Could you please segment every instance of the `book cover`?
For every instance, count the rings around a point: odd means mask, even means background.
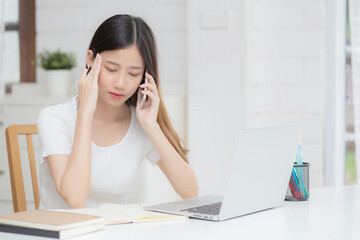
[[[66,212],[39,210],[33,210],[31,211],[27,211],[4,215],[0,216],[0,231],[5,232],[23,234],[63,239],[98,230],[104,228],[104,219],[98,216],[88,215]]]

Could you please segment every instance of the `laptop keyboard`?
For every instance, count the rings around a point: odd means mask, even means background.
[[[222,202],[219,202],[215,203],[199,206],[191,208],[180,210],[182,211],[196,213],[198,213],[210,215],[218,215],[220,212]]]

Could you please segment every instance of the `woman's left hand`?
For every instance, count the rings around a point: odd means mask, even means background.
[[[137,100],[136,113],[138,120],[144,131],[157,125],[157,118],[160,100],[158,93],[156,84],[152,76],[151,76],[147,71],[145,75],[148,80],[148,82],[140,85],[140,89],[138,91]],[[147,100],[143,103],[142,107],[140,109],[140,103],[142,98],[142,94],[143,95],[147,96]],[[142,89],[147,88],[146,92]]]

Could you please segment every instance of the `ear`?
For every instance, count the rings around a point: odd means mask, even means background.
[[[93,65],[94,57],[93,52],[92,50],[88,50],[87,52],[86,63],[87,67],[91,66]]]

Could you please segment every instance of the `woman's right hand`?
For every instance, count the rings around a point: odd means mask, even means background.
[[[83,69],[81,75],[80,79],[78,83],[79,94],[78,105],[78,112],[85,113],[92,115],[95,111],[97,103],[98,93],[98,79],[101,66],[101,55],[97,54],[92,66],[92,68],[88,75],[87,74],[88,69],[86,68]]]

